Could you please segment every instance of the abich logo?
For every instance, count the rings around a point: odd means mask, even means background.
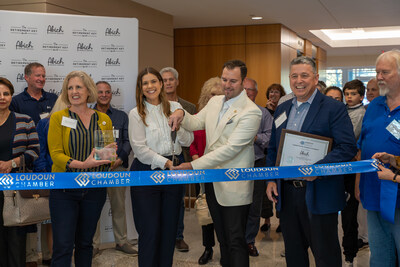
[[[120,96],[121,95],[120,88],[115,89],[117,90],[112,90],[112,95],[115,96]]]
[[[106,28],[105,32],[105,36],[120,36],[120,33],[119,28],[114,29],[112,28]]]
[[[57,27],[57,26],[52,25],[48,25],[47,30],[47,34],[64,34],[64,31],[61,25]]]
[[[19,82],[25,82],[24,73],[17,73],[16,81]]]
[[[19,39],[16,43],[16,50],[33,50],[34,47],[33,46],[32,41],[30,41],[26,43],[23,41],[19,41]]]
[[[89,52],[93,51],[93,48],[91,43],[87,44],[82,43],[78,43],[77,47],[77,51],[86,51],[84,52],[91,51]]]
[[[119,58],[114,59],[112,58],[107,58],[105,62],[105,66],[120,66]]]
[[[57,95],[58,97],[61,93],[62,92],[55,90],[57,89],[48,89],[49,94],[50,93],[53,93]]]
[[[64,62],[62,57],[58,58],[53,57],[49,57],[48,60],[48,66],[64,66]]]

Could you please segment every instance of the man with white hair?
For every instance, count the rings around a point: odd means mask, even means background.
[[[400,68],[400,50],[392,50],[379,55],[376,61],[376,76],[381,95],[372,101],[369,105],[364,117],[360,138],[358,142],[358,146],[361,151],[361,159],[370,159],[376,152],[386,152],[395,155],[400,155]],[[395,266],[396,262],[396,254],[400,256],[400,195],[398,192],[399,185],[395,180],[397,172],[392,181],[379,180],[377,173],[365,173],[361,174],[360,185],[360,198],[363,206],[367,211],[367,215],[370,251],[371,251],[370,262],[370,266]]]
[[[181,104],[183,108],[187,111],[192,115],[196,113],[196,106],[193,104],[177,96],[177,88],[179,84],[179,74],[175,68],[169,67],[165,67],[159,72],[162,76],[164,84],[164,90],[166,94],[169,101],[175,101]],[[183,252],[189,252],[189,247],[184,240],[183,232],[184,230],[184,213],[185,209],[184,202],[185,191],[184,189],[182,200],[179,218],[178,223],[178,227],[175,247],[178,251]],[[190,152],[189,147],[182,147],[182,151],[186,162],[190,162],[191,160]]]

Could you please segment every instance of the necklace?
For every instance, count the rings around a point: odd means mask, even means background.
[[[10,112],[9,109],[7,113],[6,111],[6,115],[2,118],[0,120],[0,126],[1,126],[5,123],[9,116]]]

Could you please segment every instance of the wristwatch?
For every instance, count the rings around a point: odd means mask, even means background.
[[[12,168],[17,168],[17,165],[15,161],[14,160],[13,158],[11,161]]]

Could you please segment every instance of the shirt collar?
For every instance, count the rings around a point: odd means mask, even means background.
[[[112,114],[114,109],[111,105],[110,103],[108,110],[107,108],[106,114],[107,113],[111,113]],[[97,102],[93,107],[93,109],[98,110],[97,107]]]
[[[27,100],[34,99],[27,91],[28,88],[26,87],[23,92],[24,100]],[[47,92],[43,89],[41,89],[42,94],[41,98],[37,101],[43,100],[41,99],[46,99]]]
[[[347,105],[347,109],[356,109],[363,105],[364,104],[360,103],[356,105],[351,107]]]
[[[161,103],[157,105],[150,104],[150,103],[145,100],[144,102],[147,110],[150,112],[154,110],[155,109],[160,109],[161,105]]]
[[[317,93],[318,89],[316,88],[313,93],[309,98],[307,101],[303,102],[304,103],[309,103],[311,105]],[[296,106],[297,106],[297,98],[295,95],[292,101],[292,104]]]
[[[231,107],[232,104],[244,94],[245,94],[245,90],[243,89],[241,93],[235,97],[228,100],[226,100],[226,95],[224,98],[224,106],[225,104],[228,105],[228,107]]]

